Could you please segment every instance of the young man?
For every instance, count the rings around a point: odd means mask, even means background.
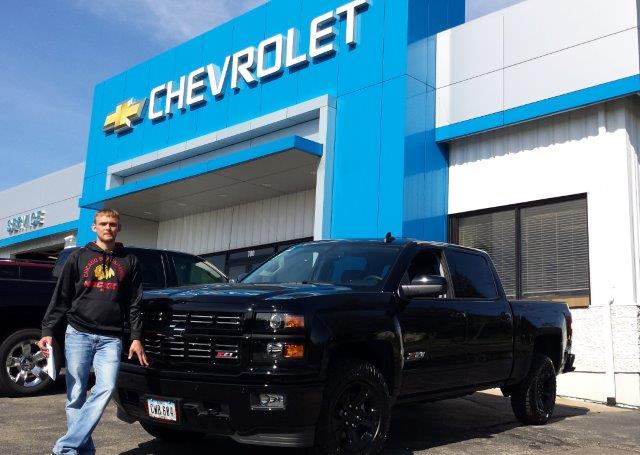
[[[140,301],[142,296],[141,277],[137,259],[126,251],[115,240],[121,228],[119,214],[114,210],[101,210],[95,214],[92,230],[96,233],[97,239],[72,253],[65,264],[42,324],[42,338],[38,344],[45,356],[49,357],[48,346],[52,345],[52,336],[56,328],[66,322],[65,346],[67,399],[66,403],[67,433],[56,442],[52,452],[56,455],[69,454],[95,454],[95,449],[91,436],[115,388],[122,348],[122,334],[125,320],[129,321],[132,340],[128,355],[129,359],[136,355],[141,365],[148,366],[141,339]],[[93,365],[96,381],[87,399],[89,373]]]

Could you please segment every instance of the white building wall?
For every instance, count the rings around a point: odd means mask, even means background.
[[[177,250],[195,254],[203,254],[242,248],[314,236],[315,189],[262,200],[236,206],[161,222],[159,224],[157,244],[158,248]]]
[[[437,34],[436,73],[436,126],[440,127],[503,111],[590,87],[640,74],[638,34],[638,13],[637,0],[617,0],[608,2],[601,0],[528,0]]]
[[[614,394],[620,403],[640,406],[640,335],[638,297],[638,207],[637,203],[639,167],[635,144],[640,144],[638,106],[639,101],[632,97],[454,141],[450,148],[449,191],[449,213],[458,213],[525,202],[577,194],[587,194],[591,293],[591,308],[572,310],[574,321],[574,348],[577,372],[560,378],[560,393],[602,401]],[[611,311],[611,331],[607,325],[607,311]],[[615,385],[611,385],[614,375],[611,368],[615,368]],[[613,350],[613,363],[611,367],[611,350]]]
[[[77,220],[79,216],[78,202],[82,192],[84,169],[84,163],[78,164],[10,188],[0,192],[0,240],[11,238],[26,232],[30,232],[68,222]],[[28,214],[41,209],[46,211],[44,226],[13,234],[9,234],[6,229],[7,223],[12,218]],[[5,248],[1,251],[5,254]],[[25,251],[21,249],[17,251]]]
[[[121,221],[122,229],[118,236],[118,241],[127,246],[133,246],[145,248],[156,248],[157,246],[159,223],[134,217],[123,215],[121,215]]]

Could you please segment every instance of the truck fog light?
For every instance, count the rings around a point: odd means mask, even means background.
[[[263,394],[251,394],[251,410],[281,410],[285,409],[286,398],[284,394],[261,393]]]
[[[266,347],[266,351],[269,358],[274,359],[278,359],[282,358],[284,350],[284,344],[282,343],[268,343]]]

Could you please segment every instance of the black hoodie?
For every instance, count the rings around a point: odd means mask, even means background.
[[[131,340],[141,339],[142,324],[140,314],[140,303],[142,296],[141,274],[137,258],[123,248],[121,244],[116,244],[114,251],[105,251],[93,242],[71,253],[66,261],[42,323],[42,336],[52,336],[54,331],[64,320],[66,315],[69,324],[78,331],[118,337],[122,336],[125,319],[129,321],[131,329]]]

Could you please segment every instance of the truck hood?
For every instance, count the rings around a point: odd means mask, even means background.
[[[353,292],[353,288],[328,284],[314,284],[288,283],[275,285],[259,284],[225,284],[200,285],[188,287],[171,288],[159,290],[145,291],[144,296],[145,300],[171,300],[175,303],[205,302],[210,303],[223,303],[246,302],[250,301],[256,303],[261,301],[270,302],[312,297],[317,296],[339,294]]]

